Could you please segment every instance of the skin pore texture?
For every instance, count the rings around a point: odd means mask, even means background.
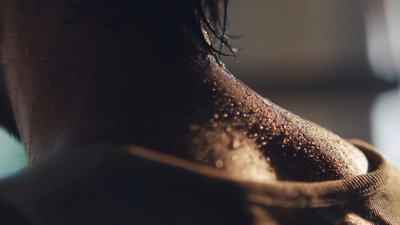
[[[1,98],[9,100],[21,140],[25,146],[30,165],[70,146],[94,143],[134,144],[194,161],[224,170],[244,179],[257,180],[272,182],[278,180],[315,181],[342,179],[368,172],[368,162],[363,153],[336,135],[277,106],[245,86],[217,61],[201,38],[195,35],[196,31],[189,18],[187,23],[162,35],[150,32],[133,21],[118,28],[105,26],[85,15],[70,23],[59,22],[74,15],[74,10],[63,1],[46,1],[46,8],[35,8],[23,10],[33,3],[27,0],[15,9],[15,1],[2,1],[0,5],[2,16],[2,46],[3,78],[8,95]],[[6,103],[2,117],[10,118],[11,112]]]

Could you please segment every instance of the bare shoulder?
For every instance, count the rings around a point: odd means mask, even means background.
[[[202,125],[196,124],[189,124],[189,136],[192,141],[190,153],[195,160],[221,168],[243,177],[258,179],[274,180],[319,181],[341,179],[367,173],[368,169],[368,161],[361,151],[343,139],[324,128],[300,117],[274,104],[267,99],[260,96],[227,72],[223,77],[209,81],[213,87],[214,108],[206,123]]]

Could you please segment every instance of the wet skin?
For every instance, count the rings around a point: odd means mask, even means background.
[[[66,18],[74,12],[64,1],[49,1],[43,11],[13,9],[13,1],[2,1],[0,5],[4,17],[2,21],[2,57],[4,73],[3,77],[7,92],[3,99],[9,99],[10,108],[5,100],[3,116],[13,131],[13,120],[10,114],[14,115],[18,132],[25,147],[31,164],[67,147],[76,145],[103,142],[119,144],[135,144],[226,170],[235,176],[247,179],[268,181],[283,180],[317,181],[339,179],[368,172],[366,157],[357,149],[335,135],[278,107],[249,89],[228,72],[207,49],[206,43],[197,34],[190,20],[165,35],[154,34],[133,22],[117,28],[103,26],[86,15],[71,23],[61,23],[60,18]]]

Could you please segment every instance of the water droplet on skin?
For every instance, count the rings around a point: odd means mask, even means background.
[[[263,130],[265,128],[261,125],[259,125],[258,128],[259,130]]]
[[[269,100],[265,98],[261,98],[264,103],[268,106],[272,106],[272,104]]]
[[[205,157],[202,161],[204,163],[208,163],[210,161],[209,157]]]
[[[235,149],[239,148],[241,146],[241,142],[236,138],[233,138],[232,141],[232,148]]]
[[[224,118],[227,118],[228,116],[227,112],[226,114],[225,112],[223,115]]]
[[[196,160],[200,160],[199,161],[203,159],[204,157],[202,153],[200,152],[196,154]]]
[[[218,160],[215,162],[215,166],[218,168],[222,168],[224,164],[222,160]]]
[[[217,119],[219,118],[219,115],[218,114],[214,114],[214,118]]]
[[[221,66],[225,68],[226,67],[224,63],[222,61],[218,60],[218,62],[220,65]]]
[[[190,124],[189,127],[190,130],[193,131],[198,131],[200,129],[199,125],[194,124]]]
[[[238,156],[236,155],[234,155],[230,158],[234,161],[238,159]]]
[[[284,114],[284,119],[285,117],[286,121],[291,122],[292,121],[290,117],[291,114],[289,112],[285,111]]]
[[[226,132],[230,132],[232,130],[231,127],[226,127],[225,130]]]

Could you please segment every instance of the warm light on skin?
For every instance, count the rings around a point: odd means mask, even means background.
[[[196,29],[190,21],[182,23],[180,27],[171,31],[167,36],[150,33],[133,22],[118,28],[104,26],[85,15],[70,24],[58,21],[72,13],[63,1],[53,1],[46,6],[46,11],[12,9],[12,2],[2,3],[3,21],[3,51],[2,55],[8,89],[19,132],[31,164],[68,146],[104,142],[116,144],[134,144],[181,157],[222,169],[241,177],[266,180],[284,179],[310,181],[336,179],[353,176],[367,172],[367,160],[360,151],[337,136],[272,104],[254,92],[239,81],[211,55],[203,38],[196,35]],[[233,151],[237,157],[230,161]],[[236,140],[240,140],[240,145],[232,144]]]

